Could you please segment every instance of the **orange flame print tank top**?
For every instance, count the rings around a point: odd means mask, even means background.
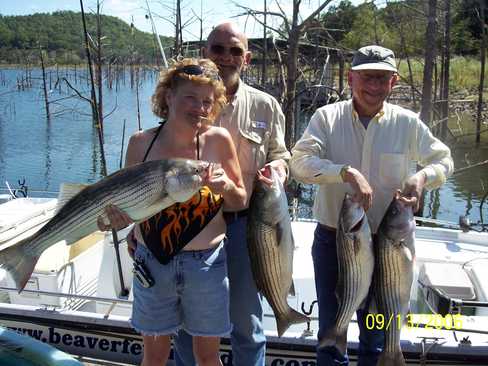
[[[140,224],[141,232],[146,245],[158,261],[162,264],[167,264],[171,259],[175,255],[187,244],[202,231],[209,222],[213,219],[220,209],[223,203],[222,195],[217,195],[212,193],[209,188],[205,186],[198,191],[190,200],[182,203],[176,203]]]

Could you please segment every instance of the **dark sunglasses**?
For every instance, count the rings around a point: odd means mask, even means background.
[[[227,49],[231,56],[240,57],[244,55],[245,50],[242,48],[235,46],[228,48],[221,45],[212,45],[210,48],[211,52],[218,55],[224,55]]]
[[[197,76],[202,75],[205,77],[207,77],[212,80],[220,81],[221,80],[219,75],[217,71],[207,69],[199,65],[192,64],[190,65],[186,65],[176,70],[177,75],[178,74],[183,73],[187,75]]]

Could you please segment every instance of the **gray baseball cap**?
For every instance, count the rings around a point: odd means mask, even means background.
[[[397,72],[394,52],[391,50],[380,46],[374,45],[370,45],[361,48],[355,52],[352,63],[351,70],[385,70],[390,71]]]

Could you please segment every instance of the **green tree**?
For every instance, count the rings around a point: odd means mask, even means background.
[[[351,30],[344,37],[343,45],[348,48],[357,49],[362,46],[370,44],[379,44],[390,48],[396,43],[392,39],[395,35],[390,32],[383,19],[380,15],[376,7],[373,3],[365,3],[357,7],[357,14],[353,22]]]

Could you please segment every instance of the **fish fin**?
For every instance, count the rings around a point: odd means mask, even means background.
[[[292,280],[289,292],[289,295],[294,296],[296,296],[295,288],[293,280]]]
[[[40,256],[33,255],[25,250],[26,239],[14,245],[0,251],[0,268],[2,268],[9,272],[15,283],[17,289],[21,292],[24,288],[31,275]]]
[[[283,229],[280,224],[279,221],[276,226],[276,237],[278,246],[280,245],[282,236],[283,236]]]
[[[321,338],[319,344],[319,348],[329,347],[333,346],[343,355],[345,355],[347,350],[347,327],[343,332],[339,332],[337,328],[335,327],[327,331],[325,335]]]
[[[59,212],[59,211],[68,201],[82,190],[88,186],[87,184],[66,183],[62,183],[60,187],[60,191],[58,197],[58,201],[56,206],[55,213]]]
[[[374,296],[373,295],[369,301],[369,304],[364,303],[366,304],[363,305],[368,306],[368,309],[364,309],[366,310],[371,314],[377,314],[379,313],[377,304],[376,300]]]
[[[402,353],[401,350],[399,350],[393,353],[390,353],[383,351],[380,356],[378,360],[377,366],[406,366],[406,363]]]
[[[355,238],[353,244],[354,254],[357,256],[361,249],[361,242],[359,238]]]
[[[311,321],[309,317],[289,307],[287,313],[281,316],[277,316],[276,319],[278,336],[281,337],[290,326],[290,325],[295,324],[302,323]]]

